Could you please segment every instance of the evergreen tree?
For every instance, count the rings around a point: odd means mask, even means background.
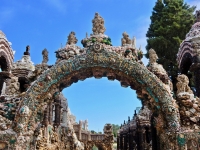
[[[175,79],[178,73],[178,69],[176,59],[176,55],[180,46],[181,42],[185,39],[185,36],[189,31],[194,22],[194,17],[193,13],[195,9],[195,7],[190,7],[188,4],[184,3],[184,0],[158,0],[154,6],[151,18],[151,23],[146,35],[148,39],[147,38],[147,43],[146,50],[147,48],[147,53],[146,57],[148,58],[148,49],[153,48],[156,52],[159,58],[158,63],[162,64],[165,69],[168,73],[171,78],[173,83],[175,82]]]

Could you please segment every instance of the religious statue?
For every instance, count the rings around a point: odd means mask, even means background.
[[[69,34],[68,39],[66,44],[71,45],[72,44],[76,44],[78,40],[77,40],[75,36],[75,31],[74,33],[73,31]]]
[[[30,51],[29,53],[30,49],[30,46],[28,44],[26,47],[26,52],[25,50],[24,55],[29,55],[30,57]]]
[[[149,63],[147,67],[150,71],[154,73],[164,84],[165,82],[166,87],[169,92],[173,90],[172,89],[173,87],[171,82],[166,71],[165,70],[162,65],[157,63],[158,56],[157,55],[154,49],[150,49],[149,52]]]
[[[132,43],[131,39],[130,39],[128,34],[125,32],[121,35],[123,35],[123,38],[121,40],[122,46],[123,46],[127,44],[131,44]]]
[[[1,95],[5,95],[6,93],[6,82],[3,82],[2,90],[1,91]]]
[[[104,26],[104,19],[97,13],[95,13],[95,16],[93,20],[92,19],[93,26],[92,30],[94,34],[104,34],[105,30],[106,30]]]
[[[48,52],[46,48],[42,51],[43,59],[42,63],[45,64],[47,63],[49,59],[48,58]]]
[[[150,49],[149,52],[149,68],[148,68],[149,70],[151,67],[151,71],[155,73],[157,73],[166,74],[167,76],[167,72],[165,70],[162,65],[158,64],[157,61],[158,57],[154,49]]]
[[[189,80],[187,76],[183,74],[182,75],[178,75],[177,80],[178,81],[176,85],[177,87],[177,95],[183,93],[193,94],[193,93],[188,84],[189,84]]]

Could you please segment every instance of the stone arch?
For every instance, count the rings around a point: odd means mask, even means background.
[[[189,71],[191,64],[192,66],[193,61],[193,57],[191,53],[187,52],[185,52],[183,56],[181,61],[180,68],[182,74],[187,74],[187,72]]]
[[[38,78],[29,88],[23,97],[20,107],[16,115],[15,120],[13,125],[16,132],[21,133],[28,134],[23,131],[29,132],[30,135],[32,135],[35,128],[35,118],[38,112],[42,106],[52,99],[52,97],[56,96],[56,93],[60,91],[64,88],[70,86],[74,82],[93,76],[97,78],[104,76],[106,76],[111,79],[115,78],[120,81],[123,86],[130,86],[138,92],[145,91],[148,95],[152,97],[154,105],[150,105],[150,109],[157,111],[162,117],[165,124],[164,129],[176,131],[180,128],[179,119],[179,113],[177,108],[175,107],[173,98],[172,98],[171,94],[160,80],[144,66],[139,63],[135,61],[128,60],[119,56],[118,54],[104,50],[100,52],[91,51],[87,50],[85,54],[76,56],[72,59],[60,61],[42,74]]]
[[[5,52],[0,50],[0,63],[2,71],[6,71],[10,70],[11,64],[9,61],[9,58],[8,60],[7,56]]]
[[[193,52],[192,43],[189,41],[184,41],[180,46],[177,56],[177,62],[180,69],[181,70],[185,68],[183,68],[185,63],[184,63],[186,58],[190,58],[192,62],[193,55],[194,56]]]
[[[2,61],[6,63],[7,64],[3,66],[6,66],[6,70],[9,71],[11,70],[12,64],[14,59],[14,55],[12,50],[11,47],[6,39],[2,38],[0,38],[0,57],[6,60]]]

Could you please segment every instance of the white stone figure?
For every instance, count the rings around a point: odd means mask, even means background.
[[[6,93],[5,94],[6,88],[6,83],[4,81],[3,86],[1,91],[1,95],[5,95]]]
[[[177,96],[188,95],[189,95],[191,100],[195,99],[194,98],[194,95],[192,90],[190,88],[188,84],[189,84],[189,80],[187,76],[183,74],[182,75],[178,75],[177,80],[178,81],[176,85],[177,87]]]

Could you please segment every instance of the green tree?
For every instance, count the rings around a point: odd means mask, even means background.
[[[195,18],[193,14],[195,7],[190,7],[188,4],[184,3],[184,0],[157,0],[157,1],[153,9],[152,15],[150,19],[151,19],[151,23],[148,30],[146,35],[147,37],[147,43],[146,50],[147,48],[147,53],[146,57],[148,58],[148,52],[150,48],[153,48],[156,52],[159,58],[158,63],[162,64],[165,69],[171,77],[173,84],[178,73],[178,69],[176,61],[176,55],[180,46],[180,44],[185,38],[185,36],[189,31],[194,22]]]
[[[112,124],[114,137],[117,137],[117,132],[120,128],[120,126],[118,125]]]
[[[93,134],[96,134],[97,132],[93,130],[91,130],[92,135]]]

